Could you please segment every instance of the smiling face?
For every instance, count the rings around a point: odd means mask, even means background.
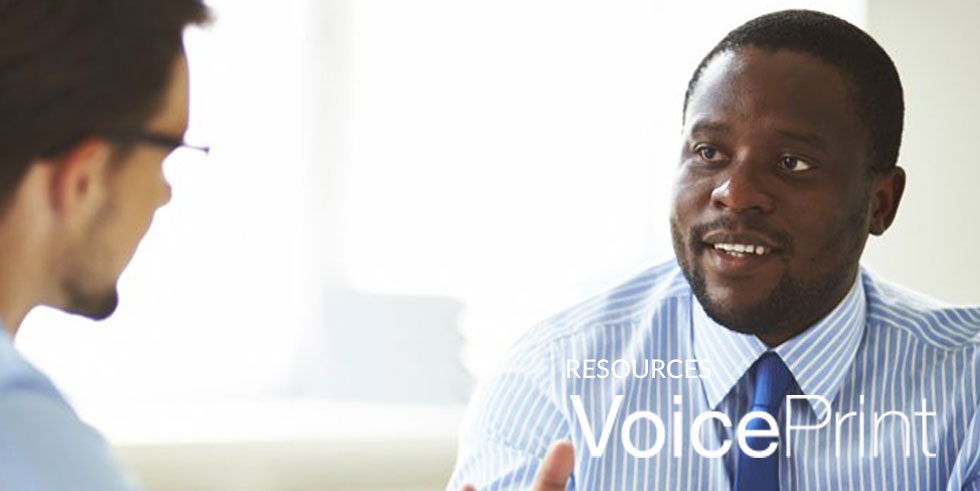
[[[854,279],[866,239],[878,215],[893,216],[898,204],[878,203],[882,180],[870,174],[870,139],[852,106],[853,93],[840,70],[809,55],[787,50],[774,51],[745,47],[720,53],[707,66],[690,98],[685,118],[683,150],[674,188],[671,223],[675,254],[699,302],[714,320],[738,332],[755,334],[774,347],[823,317],[842,299]]]

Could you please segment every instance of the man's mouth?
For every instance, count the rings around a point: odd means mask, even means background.
[[[743,257],[747,255],[764,256],[773,252],[773,248],[762,245],[734,243],[716,243],[711,245],[714,249],[737,258]]]
[[[777,241],[765,235],[752,232],[741,232],[718,231],[705,234],[702,242],[703,250],[708,253],[707,267],[724,276],[742,276],[756,273],[759,269],[770,263],[770,259],[784,250]]]
[[[752,255],[762,256],[783,250],[777,241],[765,235],[752,232],[737,232],[718,231],[705,234],[702,241],[705,246],[738,257],[742,255]]]

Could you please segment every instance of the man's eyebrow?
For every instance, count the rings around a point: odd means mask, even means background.
[[[698,120],[691,126],[691,134],[702,132],[712,132],[729,133],[731,130],[729,126],[723,123],[707,120]]]
[[[828,147],[826,141],[816,134],[807,132],[799,132],[787,130],[778,130],[777,132],[782,136],[789,139],[799,141],[805,143],[822,150],[826,150]]]

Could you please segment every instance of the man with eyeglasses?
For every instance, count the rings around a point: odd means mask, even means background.
[[[166,155],[183,144],[188,118],[188,74],[182,43],[184,26],[205,22],[209,14],[201,0],[0,0],[0,490],[49,490],[60,489],[111,490],[133,488],[111,456],[108,445],[96,431],[82,422],[48,378],[22,358],[11,343],[27,313],[36,306],[44,305],[99,320],[111,315],[119,301],[115,284],[149,226],[156,210],[168,202],[172,192],[161,170]]]

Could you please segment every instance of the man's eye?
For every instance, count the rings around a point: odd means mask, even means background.
[[[797,157],[786,156],[780,159],[779,165],[786,170],[793,172],[800,172],[808,170],[813,167],[811,164]]]
[[[722,157],[721,153],[717,150],[711,147],[706,146],[702,146],[694,150],[704,160],[710,162],[716,162],[721,161]]]

